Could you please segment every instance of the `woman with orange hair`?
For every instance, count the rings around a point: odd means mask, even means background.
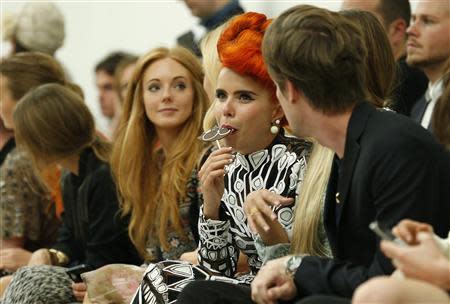
[[[286,136],[282,127],[284,115],[276,97],[276,88],[268,74],[262,58],[261,45],[264,33],[270,22],[264,15],[256,13],[246,13],[231,20],[220,36],[217,46],[219,57],[223,66],[218,77],[213,105],[215,119],[220,127],[230,129],[230,134],[224,138],[225,147],[220,147],[211,153],[203,164],[199,174],[203,199],[199,220],[199,234],[200,240],[198,250],[199,267],[188,263],[168,261],[150,265],[147,269],[133,303],[173,303],[181,290],[190,280],[211,280],[233,282],[237,284],[248,284],[267,258],[271,258],[278,245],[289,243],[293,217],[293,204],[277,208],[278,202],[293,203],[299,185],[302,181],[311,147],[311,142]],[[248,256],[249,273],[236,275],[239,251]],[[260,244],[259,251],[255,245],[255,240]]]

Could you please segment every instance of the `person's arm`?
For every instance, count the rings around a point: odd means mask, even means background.
[[[411,218],[417,221],[431,223],[442,230],[444,223],[438,220],[440,214],[446,210],[445,203],[440,201],[438,197],[439,193],[435,180],[439,180],[440,164],[423,150],[411,152],[403,147],[392,146],[389,153],[385,153],[382,158],[375,159],[372,163],[372,171],[368,175],[372,180],[367,184],[374,198],[372,202],[367,202],[375,207],[375,220],[379,220],[388,227],[392,227],[405,218]],[[341,260],[315,257],[305,257],[295,276],[295,282],[300,295],[321,294],[336,294],[346,297],[350,297],[355,289],[362,283],[375,276],[391,274],[394,269],[392,262],[380,251],[378,241],[370,264],[364,265]]]
[[[23,248],[25,244],[26,238],[37,238],[39,235],[40,218],[33,219],[36,226],[34,231],[27,231],[28,223],[27,216],[39,214],[39,198],[33,190],[24,175],[25,174],[32,172],[32,167],[23,154],[13,151],[7,157],[0,170],[0,223],[2,223],[0,229],[0,241],[1,249],[12,248]]]
[[[96,268],[107,264],[116,263],[140,264],[141,260],[128,237],[127,226],[120,214],[119,206],[116,189],[109,168],[104,166],[85,180],[85,190],[79,194],[82,201],[80,203],[87,204],[88,210],[89,225],[85,252],[85,259],[84,263]]]
[[[71,200],[72,186],[70,180],[70,175],[66,175],[62,180],[62,190],[64,206],[64,211],[61,215],[61,224],[58,230],[58,235],[56,243],[52,247],[53,250],[58,251],[64,254],[67,258],[69,262],[80,259],[81,257],[79,250],[79,246],[75,242],[73,234],[73,229],[74,223],[72,222],[73,218],[74,206],[71,205],[76,203]]]
[[[220,216],[221,220],[216,220],[208,219],[203,213],[203,208],[200,209],[199,228],[200,241],[198,251],[199,263],[208,268],[222,273],[227,276],[232,276],[236,273],[239,254],[239,249],[235,243],[229,231],[230,223],[224,210],[220,212]]]

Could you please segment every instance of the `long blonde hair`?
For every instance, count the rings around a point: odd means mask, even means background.
[[[169,247],[166,235],[169,226],[173,227],[181,236],[185,236],[179,214],[178,203],[186,197],[186,183],[200,156],[204,145],[196,138],[201,132],[203,118],[208,106],[208,98],[202,86],[203,72],[199,61],[192,53],[181,47],[169,48],[155,48],[138,60],[133,75],[124,104],[123,112],[118,128],[117,137],[113,148],[111,162],[112,169],[120,196],[123,215],[130,215],[129,234],[131,239],[142,256],[147,259],[154,259],[146,252],[146,245],[149,238],[157,239],[164,250]],[[181,129],[177,140],[167,153],[161,170],[159,170],[157,154],[154,153],[158,140],[154,125],[146,116],[143,99],[143,76],[148,67],[155,62],[165,58],[170,58],[176,61],[189,71],[194,91],[194,102],[192,114]]]
[[[329,178],[334,153],[329,149],[319,144],[315,139],[308,138],[313,144],[313,148],[307,164],[307,169],[304,181],[299,192],[298,200],[296,204],[293,225],[293,232],[291,242],[291,252],[295,254],[307,254],[317,256],[326,256],[330,255],[329,249],[323,241],[320,233],[322,222],[322,212],[324,197]]]
[[[217,43],[223,30],[229,25],[229,20],[218,27],[208,33],[201,41],[200,46],[203,58],[203,66],[205,73],[205,77],[209,82],[213,91],[213,95],[214,95],[219,73],[222,67],[219,57],[217,49]],[[217,125],[216,119],[214,115],[214,99],[210,101],[211,105],[207,111],[203,123],[203,129],[206,131]]]

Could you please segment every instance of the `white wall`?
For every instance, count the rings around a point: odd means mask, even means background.
[[[98,127],[103,130],[106,126],[106,121],[101,115],[97,100],[93,71],[95,64],[110,52],[116,50],[125,50],[139,55],[156,46],[172,46],[177,36],[197,24],[197,20],[192,16],[181,0],[146,0],[112,1],[56,0],[66,19],[66,39],[63,47],[57,52],[56,56],[66,67],[70,73],[74,82],[78,83],[84,90],[87,102],[97,120]],[[338,10],[341,4],[341,0],[318,0],[300,1],[276,0],[270,1],[240,0],[246,11],[256,11],[264,13],[270,17],[275,17],[289,7],[299,4],[311,4],[333,10]],[[0,9],[2,16],[4,11],[18,12],[26,1],[0,0]],[[8,45],[1,43],[1,57],[8,52]]]

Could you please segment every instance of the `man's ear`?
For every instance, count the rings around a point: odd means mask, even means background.
[[[408,26],[407,22],[403,19],[401,18],[397,18],[388,25],[387,30],[387,34],[389,39],[391,43],[391,45],[398,45],[403,44],[405,43],[406,35],[406,30]]]
[[[298,102],[300,97],[301,97],[302,93],[290,80],[286,80],[285,82],[285,86],[284,93],[287,101],[294,104]]]

